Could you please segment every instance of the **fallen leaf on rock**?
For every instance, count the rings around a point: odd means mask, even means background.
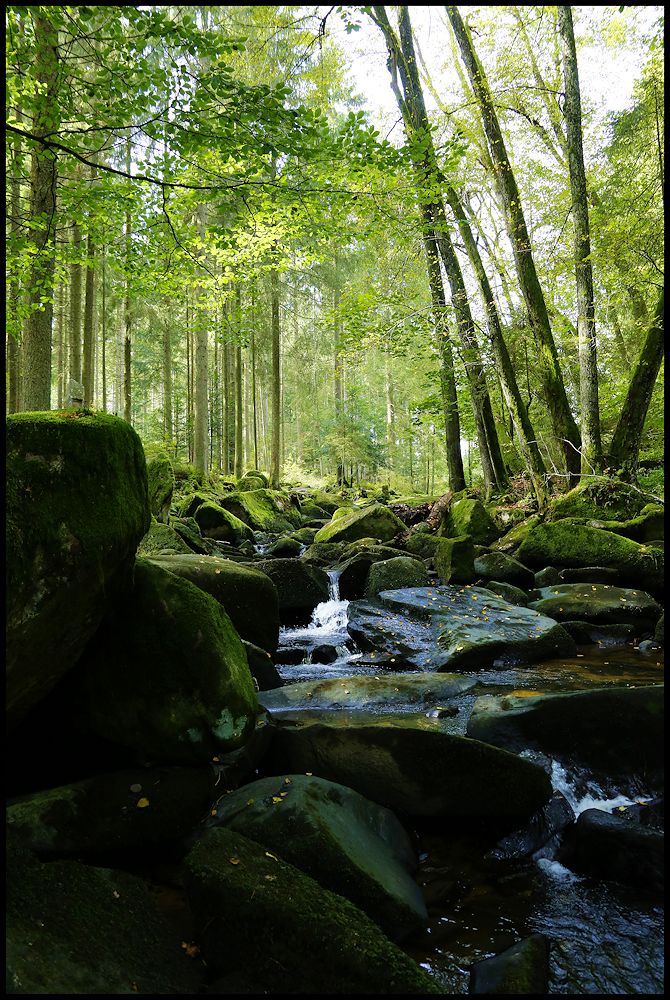
[[[228,862],[234,865],[237,865],[241,863],[239,857],[230,857]]]
[[[183,941],[181,943],[181,947],[185,952],[188,957],[193,958],[197,957],[201,953],[199,948],[196,944]]]
[[[150,803],[148,799],[144,797],[142,797],[137,801],[136,806],[138,808],[144,808],[149,807]]]

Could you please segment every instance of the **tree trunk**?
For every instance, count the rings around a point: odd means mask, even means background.
[[[495,165],[508,233],[511,241],[521,289],[539,353],[539,372],[543,388],[544,399],[550,415],[553,432],[561,448],[566,470],[572,482],[578,475],[580,468],[580,435],[569,406],[543,293],[537,274],[518,189],[506,150],[490,90],[483,69],[476,56],[469,33],[456,7],[446,5],[446,10],[451,23],[479,105],[492,159]]]
[[[132,327],[132,314],[130,289],[131,245],[131,211],[129,206],[126,211],[125,222],[125,252],[126,274],[124,309],[124,364],[123,368],[124,374],[124,418],[128,423],[132,423],[132,396],[131,385],[132,371],[131,367],[132,353],[131,347]],[[129,138],[127,145],[126,154],[126,170],[130,173],[131,161],[131,142]]]
[[[342,370],[343,364],[341,338],[341,320],[339,308],[340,304],[340,288],[338,264],[338,258],[336,253],[334,260],[333,306],[334,324],[334,384],[335,422],[338,436],[344,433],[344,425],[343,374]],[[336,466],[336,483],[342,486],[345,482],[344,452],[338,449],[338,454]]]
[[[238,340],[235,353],[235,385],[236,407],[235,434],[235,475],[238,479],[242,477],[244,471],[243,430],[243,373],[242,346],[240,341]]]
[[[82,380],[84,388],[84,407],[92,407],[94,396],[94,316],[95,276],[94,265],[95,247],[92,234],[89,232],[87,239],[87,257],[85,287],[85,297],[83,335]]]
[[[279,279],[277,270],[273,267],[270,272],[271,292],[272,365],[271,414],[271,443],[270,466],[270,481],[273,488],[278,488],[280,479],[281,382],[280,359],[280,327],[279,304]]]
[[[576,51],[571,10],[570,6],[558,5],[558,16],[561,41],[565,94],[564,114],[566,123],[567,146],[572,204],[575,267],[578,309],[578,331],[582,446],[581,467],[583,473],[602,471],[603,463],[600,429],[595,316],[593,281],[590,253],[590,234],[586,180],[583,155],[581,101]]]
[[[630,384],[610,446],[609,461],[613,469],[621,469],[625,478],[635,478],[640,447],[645,420],[664,354],[664,292],[661,288],[652,325],[649,329],[638,361],[632,376]]]
[[[23,407],[29,411],[49,410],[51,403],[51,374],[54,258],[57,167],[54,154],[36,144],[31,156],[31,185],[29,214],[32,226],[32,239],[35,250],[26,285],[27,289],[29,314],[26,324],[22,356],[23,366]],[[58,103],[56,98],[59,82],[58,32],[41,12],[49,8],[30,8],[35,38],[35,77],[40,89],[35,99],[32,131],[36,136],[53,134],[58,126]]]
[[[20,308],[21,304],[21,287],[18,273],[14,270],[10,285],[10,314],[8,318],[6,334],[6,361],[9,375],[8,412],[13,413],[20,409],[20,371],[19,366],[21,330]],[[20,138],[16,137],[12,139],[11,180],[11,235],[18,240],[21,228],[21,194],[22,148]]]
[[[69,369],[69,376],[75,383],[81,383],[82,370],[81,359],[81,311],[82,289],[82,266],[76,259],[70,268],[70,310],[69,343],[70,358]],[[81,227],[75,222],[72,229],[72,242],[73,254],[77,257],[81,251]]]
[[[208,472],[209,433],[208,390],[208,337],[206,308],[203,302],[202,286],[196,285],[196,303],[194,311],[195,327],[194,390],[194,441],[193,464],[203,475]],[[197,209],[197,230],[200,240],[204,241],[206,221],[206,205],[200,204]]]
[[[101,328],[101,363],[100,367],[101,373],[101,408],[104,413],[107,409],[107,391],[106,368],[106,339],[107,335],[106,314],[106,246],[103,242],[102,251],[101,292],[101,320],[100,324]]]
[[[172,409],[173,405],[172,398],[172,350],[171,323],[164,321],[163,342],[163,435],[166,442],[172,447],[174,436]]]

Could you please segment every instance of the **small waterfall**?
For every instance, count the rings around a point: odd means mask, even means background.
[[[339,579],[341,574],[341,570],[335,569],[329,569],[327,573],[329,580],[329,599],[332,601],[340,601],[339,584]]]
[[[571,773],[565,766],[554,760],[551,765],[551,778],[554,789],[561,792],[571,805],[577,816],[586,810],[594,808],[607,812],[611,812],[618,807],[633,805],[637,802],[645,801],[642,796],[631,797],[626,794],[604,789],[592,776],[581,774],[577,771]]]

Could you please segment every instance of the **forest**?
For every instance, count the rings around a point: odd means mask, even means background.
[[[468,28],[456,7],[434,12],[430,38],[413,33],[412,8],[354,7],[8,7],[6,400],[8,412],[63,408],[74,401],[125,417],[146,441],[163,443],[177,460],[238,477],[248,468],[266,470],[272,480],[386,485],[402,493],[434,494],[479,485],[490,494],[520,476],[541,502],[551,490],[608,469],[662,489],[663,157],[663,64],[660,8],[634,8],[481,8]],[[592,60],[615,63],[620,49],[636,58],[625,105],[610,113],[576,72],[580,43]],[[362,30],[376,54],[374,94],[387,87],[385,110],[370,111],[350,69],[353,45]]]
[[[7,6],[6,11],[6,447],[7,993],[31,995],[663,995],[664,785],[664,44],[661,6],[329,6]]]

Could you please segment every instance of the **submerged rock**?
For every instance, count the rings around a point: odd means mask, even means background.
[[[402,814],[414,817],[441,817],[475,824],[482,823],[508,830],[520,826],[550,798],[552,792],[550,778],[540,767],[514,754],[498,750],[479,741],[438,731],[388,725],[338,727],[321,724],[299,726],[283,724],[275,731],[272,748],[263,766],[277,773],[307,771],[355,789],[366,797]]]
[[[549,991],[549,941],[543,934],[535,933],[514,944],[511,948],[495,956],[476,963],[471,967],[469,993],[474,994],[504,995],[525,994],[540,996],[547,995]]]
[[[197,939],[211,975],[221,977],[247,992],[321,995],[325,990],[334,993],[442,994],[442,988],[410,958],[388,940],[374,922],[348,900],[322,887],[313,879],[252,840],[224,827],[207,831],[185,860],[189,876],[188,887]]]
[[[130,581],[135,551],[150,522],[145,458],[139,437],[126,421],[110,415],[79,411],[11,414],[7,419],[6,479],[7,641],[7,720],[12,729],[74,664],[101,621],[107,606]]]
[[[260,779],[222,797],[216,805],[216,815],[208,820],[207,826],[225,826],[263,845],[316,880],[320,885],[349,899],[363,910],[394,940],[401,940],[427,923],[427,911],[418,886],[410,874],[416,869],[417,860],[408,835],[390,810],[370,801],[351,789],[318,777],[293,774]]]
[[[574,641],[555,621],[528,608],[508,603],[485,588],[449,585],[382,592],[376,600],[350,603],[348,630],[363,649],[372,649],[398,657],[421,669],[470,669],[494,664],[503,666],[521,662],[534,662],[563,654],[572,655],[575,651]]]
[[[598,809],[588,809],[581,813],[561,849],[559,860],[574,871],[603,879],[609,879],[637,887],[647,891],[662,892],[664,885],[664,832],[645,827]]]
[[[281,690],[259,693],[259,702],[271,712],[305,708],[327,710],[355,709],[360,710],[387,709],[397,711],[409,706],[416,712],[438,704],[469,689],[476,683],[475,679],[455,674],[439,673],[401,674],[384,671],[380,676],[357,676],[300,682],[284,686]]]

